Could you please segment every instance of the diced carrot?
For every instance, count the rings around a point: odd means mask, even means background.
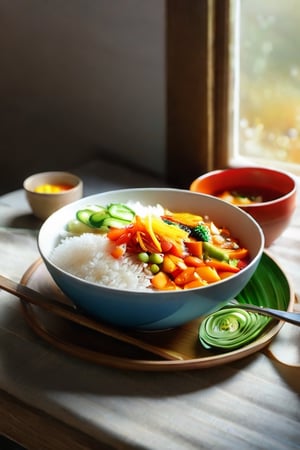
[[[242,259],[238,261],[237,266],[240,270],[241,269],[245,268],[248,264],[248,263],[247,259]]]
[[[165,254],[164,257],[162,265],[162,271],[166,273],[173,273],[177,268],[177,266],[170,256],[171,255]]]
[[[185,253],[184,248],[184,246],[182,242],[177,242],[173,241],[172,243],[172,247],[171,248],[168,252],[168,253],[177,257],[183,258]]]
[[[165,272],[161,271],[160,271],[152,277],[151,282],[154,288],[155,287],[157,289],[163,289],[167,286],[169,279],[168,275]]]
[[[111,256],[112,256],[116,259],[117,259],[121,258],[124,254],[126,250],[124,246],[120,246],[118,245],[113,248],[111,252]]]
[[[228,250],[228,252],[229,258],[234,259],[243,259],[247,257],[248,257],[249,253],[248,249],[244,248],[238,248],[240,249],[232,250]]]
[[[220,280],[220,275],[219,277],[218,273],[215,268],[207,266],[197,267],[196,270],[197,274],[199,275],[201,279],[205,280],[209,283],[215,282]]]
[[[215,259],[211,259],[206,261],[206,265],[214,268],[218,271],[227,271],[235,273],[239,272],[240,270],[238,267],[231,265],[225,261],[220,261]]]
[[[184,263],[188,266],[195,267],[199,267],[205,265],[204,261],[200,258],[196,256],[189,255],[184,258]]]
[[[173,290],[177,289],[177,288],[174,282],[170,279],[168,275],[162,271],[160,271],[152,277],[151,282],[152,286],[157,289],[162,290]]]
[[[196,272],[194,267],[188,267],[180,273],[175,277],[174,281],[176,285],[181,286],[186,284],[192,281],[196,280],[200,278],[198,274]]]
[[[129,242],[132,238],[133,234],[130,232],[128,232],[123,234],[115,241],[116,245],[120,245],[129,243]]]
[[[108,239],[109,239],[113,241],[117,240],[121,235],[125,233],[125,229],[123,228],[112,228],[108,231],[107,235]]]
[[[224,279],[230,277],[235,273],[232,272],[224,271],[220,271],[218,272],[221,279]]]
[[[173,245],[171,241],[161,239],[161,244],[162,252],[165,253],[169,252],[172,248]]]
[[[117,246],[129,242],[136,231],[135,226],[134,224],[131,224],[127,226],[122,228],[112,228],[108,231],[107,236],[110,240],[115,242]]]
[[[207,281],[203,280],[200,278],[195,280],[194,280],[185,284],[183,287],[183,289],[190,289],[204,286],[208,284]]]
[[[171,254],[169,254],[170,259],[175,263],[177,267],[183,270],[187,268],[187,266],[184,261],[184,259],[178,256]]]
[[[188,251],[192,256],[196,256],[197,257],[202,258],[203,254],[203,245],[202,241],[186,241],[185,244],[186,248],[187,246]]]
[[[172,279],[174,279],[181,273],[183,269],[180,269],[178,266],[175,271],[170,275],[172,275]]]

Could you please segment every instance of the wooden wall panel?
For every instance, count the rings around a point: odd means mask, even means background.
[[[229,0],[166,0],[166,65],[167,101],[167,123],[166,138],[167,142],[166,163],[168,181],[176,186],[186,188],[195,177],[218,166],[225,164],[227,152],[226,146],[228,129],[228,89],[229,9]]]

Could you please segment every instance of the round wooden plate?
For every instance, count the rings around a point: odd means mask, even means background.
[[[255,341],[237,350],[224,352],[209,352],[202,347],[198,339],[198,330],[201,318],[175,329],[157,332],[143,332],[127,331],[132,335],[154,345],[175,351],[183,356],[184,360],[166,360],[117,340],[68,321],[21,300],[24,315],[29,325],[36,334],[55,347],[76,357],[96,363],[122,369],[128,369],[144,371],[171,371],[199,369],[222,365],[243,358],[260,350],[269,344],[282,327],[283,322],[272,321]],[[283,271],[273,259],[265,252],[258,268],[254,275],[246,287],[237,298],[242,302],[252,303],[285,310],[292,310],[294,302],[294,293],[290,283]],[[70,303],[54,282],[44,264],[39,258],[23,275],[21,282],[31,288],[40,292],[46,296],[60,301]]]

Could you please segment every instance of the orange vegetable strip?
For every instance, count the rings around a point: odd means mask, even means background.
[[[108,239],[113,240],[111,241],[116,241],[120,240],[124,242],[128,241],[131,237],[131,235],[135,233],[136,229],[134,224],[132,224],[122,228],[112,228],[108,231],[107,235]],[[122,242],[117,243],[121,245]],[[127,238],[124,237],[127,236]]]
[[[162,239],[166,239],[171,241],[172,242],[180,242],[184,239],[187,239],[189,234],[186,230],[185,230],[175,225],[177,224],[172,225],[164,222],[161,218],[154,216],[152,216],[152,226],[153,230],[157,236],[158,236]]]
[[[248,249],[244,248],[238,248],[240,249],[232,250],[228,250],[228,252],[229,258],[234,259],[242,259],[246,258],[249,254],[249,253]]]
[[[108,239],[112,240],[113,241],[117,240],[123,233],[124,235],[125,229],[123,228],[112,228],[108,231],[107,235]]]
[[[132,233],[128,231],[129,232],[125,233],[122,235],[115,241],[116,245],[119,245],[126,244],[130,241],[132,237]]]
[[[185,257],[184,258],[184,263],[188,266],[194,267],[198,267],[205,266],[205,265],[204,261],[200,258],[196,256],[189,255]]]
[[[151,216],[147,216],[145,219],[144,224],[145,222],[145,227],[151,238],[153,242],[155,247],[156,247],[158,252],[162,252],[162,250],[161,245],[154,232],[152,226],[152,218]]]
[[[184,256],[185,249],[183,243],[188,237],[188,232],[182,229],[175,225],[171,225],[166,223],[160,218],[153,216],[151,220],[152,228],[155,235],[159,241],[161,246],[162,251],[174,254],[178,256]],[[166,245],[166,240],[168,248],[165,251]]]
[[[212,259],[205,261],[206,265],[212,267],[213,267],[218,271],[226,271],[236,273],[240,271],[240,270],[238,267],[230,265],[230,264],[224,261],[220,261],[215,259]]]
[[[138,232],[137,231],[137,236],[139,244],[140,244],[143,251],[150,253],[158,253],[158,251],[149,235],[147,234],[149,233]]]
[[[142,233],[141,231],[137,231],[136,235],[137,239],[138,242],[142,250],[146,252],[148,251],[146,246],[145,245],[142,237]]]
[[[180,212],[176,213],[177,212],[173,213],[167,214],[163,217],[168,220],[172,221],[189,226],[195,226],[199,224],[199,223],[203,221],[203,217],[202,216],[191,213]]]

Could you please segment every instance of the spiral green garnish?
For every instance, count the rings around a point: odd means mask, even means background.
[[[260,334],[271,319],[257,313],[249,312],[236,307],[219,310],[208,315],[201,323],[199,330],[199,339],[204,348],[209,349],[218,349],[233,350],[243,346],[251,342]]]

